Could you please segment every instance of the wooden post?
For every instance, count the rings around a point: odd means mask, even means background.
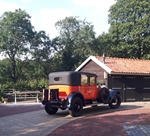
[[[15,93],[15,105],[16,103],[16,91]]]
[[[36,97],[37,95],[37,104],[38,102],[38,91]]]

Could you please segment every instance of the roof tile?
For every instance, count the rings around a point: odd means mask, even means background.
[[[119,58],[105,57],[105,65],[111,69],[113,71],[111,72],[118,73],[129,73],[144,74],[150,74],[150,60],[145,60],[133,59],[123,58]],[[101,62],[103,62],[103,57],[98,56],[94,56]]]

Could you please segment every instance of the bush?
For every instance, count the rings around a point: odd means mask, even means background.
[[[5,96],[3,92],[4,91],[0,91],[0,101],[3,102],[4,100],[4,96]]]
[[[12,82],[8,82],[5,84],[0,84],[0,90],[8,89],[13,88],[16,90],[22,91],[26,89],[34,90],[41,89],[44,87],[47,88],[48,86],[48,80],[43,78],[41,79],[37,79],[26,81],[28,80],[20,80],[16,83],[15,84]],[[2,94],[2,91],[1,92]]]

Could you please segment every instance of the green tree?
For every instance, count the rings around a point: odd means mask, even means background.
[[[109,33],[103,33],[97,37],[96,40],[95,45],[92,47],[94,47],[93,50],[95,50],[96,54],[97,55],[102,56],[104,54],[107,56],[113,56],[114,54],[112,52],[112,48],[111,50],[112,46],[112,42],[111,37]]]
[[[44,76],[46,79],[48,75],[52,68],[52,60],[55,54],[55,49],[53,45],[52,47],[52,43],[50,39],[46,34],[45,31],[39,31],[41,32],[36,32],[36,33],[32,41],[32,43],[30,49],[32,63],[33,65],[33,61],[35,61],[34,64],[36,64],[32,66],[35,66],[33,67],[41,71],[40,75],[39,73],[39,78]],[[38,66],[39,64],[40,66],[40,67]]]
[[[28,57],[29,49],[30,41],[31,43],[33,36],[34,38],[34,28],[31,24],[30,20],[30,16],[24,11],[23,11],[20,9],[16,10],[14,11],[16,12],[5,12],[0,19],[0,53],[2,53],[6,56],[10,58],[12,70],[11,77],[14,83],[16,83],[19,78],[20,74],[19,70],[17,66],[18,66],[19,61],[16,60],[19,58],[26,58]]]
[[[149,23],[150,17],[150,1],[148,0],[117,0],[116,4],[115,4],[110,8],[109,13],[110,11],[109,18],[110,29],[109,31],[113,41],[114,46],[112,48],[114,52],[114,54],[118,55],[120,57],[124,57],[139,58],[137,59],[144,58],[149,58],[150,56],[150,21]]]
[[[54,48],[52,46],[51,41],[49,37],[50,36],[47,36],[45,31],[38,31],[40,32],[35,32],[34,36],[31,42],[30,51],[32,58],[32,60],[40,61],[44,61],[48,60],[53,56]]]
[[[12,82],[11,77],[10,79],[11,71],[11,66],[10,59],[2,59],[4,60],[0,60],[0,84],[3,85],[7,82]]]
[[[61,61],[62,70],[73,70],[89,56],[95,53],[94,52],[92,49],[92,45],[93,46],[95,41],[95,37],[94,26],[90,23],[85,20],[81,20],[76,17],[66,17],[66,18],[57,22],[56,23],[56,27],[59,31],[60,32],[60,36],[56,39],[58,40],[55,39],[55,43],[57,43],[59,44],[55,44],[57,48],[59,54],[57,54],[57,57],[61,57],[62,63]],[[60,47],[62,48],[59,48]]]

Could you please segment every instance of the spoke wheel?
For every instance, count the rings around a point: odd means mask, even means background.
[[[116,94],[113,99],[109,104],[110,108],[114,109],[119,107],[121,103],[121,99],[119,95]]]
[[[82,101],[79,97],[75,97],[75,99],[74,97],[71,103],[71,107],[69,111],[70,115],[73,117],[77,117],[81,115],[83,110],[83,105]]]

